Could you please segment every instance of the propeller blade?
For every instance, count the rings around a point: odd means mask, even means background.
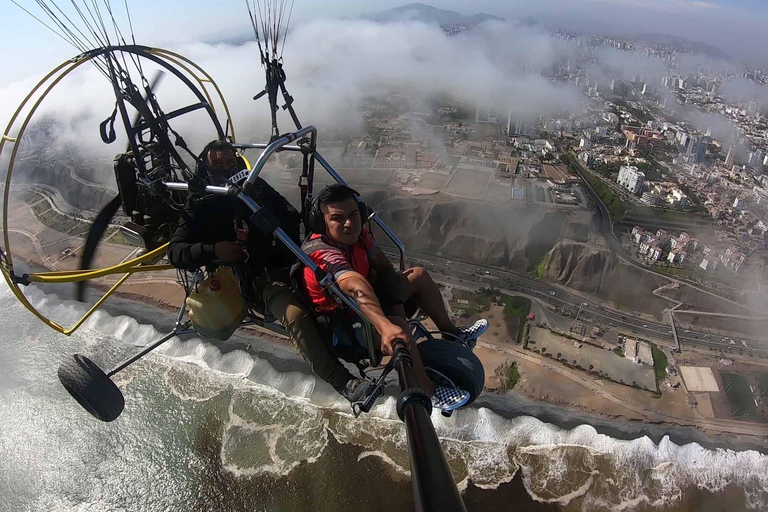
[[[83,252],[80,261],[80,269],[83,270],[89,269],[99,243],[104,233],[108,228],[110,222],[122,204],[121,196],[118,194],[101,210],[95,219],[89,231],[83,248]],[[87,281],[77,281],[76,299],[84,303]]]
[[[96,252],[99,243],[103,235],[108,228],[110,222],[118,210],[122,205],[121,195],[118,193],[99,213],[95,219],[89,231],[83,248],[83,252],[80,261],[80,269],[85,270],[91,268],[91,264]],[[76,299],[84,303],[87,286],[87,281],[80,281],[76,283]],[[157,87],[164,75],[163,70],[157,70],[150,81],[149,90],[152,91]],[[135,127],[141,119],[141,113],[138,109],[132,121],[132,127]],[[130,141],[126,150],[131,150]],[[147,98],[142,98],[146,104]]]

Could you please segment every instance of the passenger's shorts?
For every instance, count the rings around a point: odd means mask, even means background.
[[[403,303],[407,319],[410,318],[415,314],[418,309],[418,305],[414,296]],[[382,297],[377,294],[377,297],[381,303],[382,309],[387,316],[393,316],[394,306],[386,297]]]

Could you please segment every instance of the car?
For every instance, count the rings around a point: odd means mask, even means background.
[[[672,330],[671,330],[667,332],[669,333],[667,334],[674,334]]]
[[[552,296],[556,296],[556,292],[554,291],[549,291],[549,294]]]
[[[729,343],[731,345],[735,345],[735,342],[732,340],[730,340]]]
[[[484,273],[487,275],[491,274],[490,273],[490,272],[486,270]]]
[[[588,306],[588,303],[586,302],[582,302],[582,306]]]
[[[647,328],[649,326],[647,324],[643,324],[642,326],[643,328]]]

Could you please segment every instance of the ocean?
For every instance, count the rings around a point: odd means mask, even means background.
[[[172,320],[168,314],[146,305],[116,301],[108,311],[100,311],[70,338],[54,332],[26,311],[3,282],[0,286],[0,474],[0,511],[241,511],[388,511],[413,509],[404,430],[395,413],[395,397],[382,398],[371,413],[355,420],[345,403],[330,388],[309,374],[307,367],[290,348],[242,336],[219,346],[197,339],[171,341],[114,378],[127,399],[124,413],[113,423],[101,423],[79,407],[57,381],[57,368],[64,355],[82,353],[108,369],[159,335]],[[665,435],[655,442],[645,435],[619,440],[585,424],[566,429],[527,414],[494,412],[492,405],[506,399],[498,396],[445,418],[436,412],[432,418],[469,510],[602,510],[729,511],[768,509],[768,457],[752,450],[735,451],[692,443],[678,445]],[[27,297],[66,318],[75,319],[84,307],[30,288]]]

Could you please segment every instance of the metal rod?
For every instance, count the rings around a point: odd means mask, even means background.
[[[185,326],[178,326],[174,330],[153,343],[147,346],[137,353],[121,363],[116,367],[107,373],[107,377],[111,377],[121,371],[164,343],[174,337],[183,334],[189,333],[191,331]]]
[[[259,156],[250,173],[246,181],[249,183],[254,183],[269,157],[279,149],[291,142],[308,134],[311,134],[311,147],[315,147],[317,132],[315,126],[307,126],[295,132],[285,134],[278,139],[270,143]]]
[[[237,149],[265,149],[270,145],[265,143],[233,143],[232,146]],[[291,145],[283,145],[278,151],[292,151],[301,152],[302,150],[301,146]]]
[[[405,270],[405,246],[381,219],[376,212],[374,212],[371,219],[375,222],[397,247],[400,254],[399,262],[401,271]],[[317,151],[314,155],[316,159],[337,182],[345,186],[349,186],[346,182],[333,168]]]
[[[400,341],[395,344],[394,364],[398,373],[400,386],[403,393],[398,401],[398,414],[405,423],[407,440],[409,451],[413,493],[417,511],[426,512],[467,512],[430,418],[428,407],[429,400],[418,385],[412,366],[410,354],[404,342]]]
[[[416,510],[427,512],[466,512],[466,509],[443,452],[429,415],[421,404],[411,404],[404,409],[404,419],[410,455],[410,465]]]
[[[301,262],[304,265],[314,272],[317,268],[315,262],[286,234],[282,228],[278,227],[273,233]],[[365,317],[357,304],[339,289],[332,280],[327,283],[320,283],[325,286],[336,296],[355,312],[361,319],[365,320]],[[261,206],[257,203],[249,196],[243,193],[239,193],[238,198],[255,213],[261,209]],[[207,189],[212,187],[205,187]]]

